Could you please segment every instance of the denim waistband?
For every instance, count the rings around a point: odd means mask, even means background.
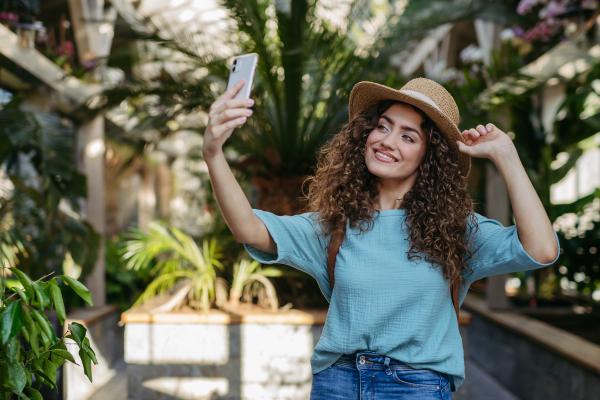
[[[352,366],[356,368],[378,370],[386,370],[386,365],[392,370],[411,370],[416,369],[401,361],[381,355],[373,351],[361,351],[351,354],[345,354],[338,359],[335,364],[342,365]]]

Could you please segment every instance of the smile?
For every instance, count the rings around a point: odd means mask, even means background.
[[[374,149],[374,154],[376,159],[383,162],[397,162],[398,160],[388,154],[385,154],[378,150]]]

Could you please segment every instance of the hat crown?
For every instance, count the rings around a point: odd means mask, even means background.
[[[403,86],[400,91],[408,90],[420,93],[428,98],[435,103],[444,114],[457,126],[459,122],[459,110],[453,97],[444,87],[434,81],[424,78],[414,78]]]

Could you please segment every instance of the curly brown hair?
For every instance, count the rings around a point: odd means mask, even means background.
[[[426,153],[414,186],[405,194],[400,207],[407,210],[405,221],[411,246],[407,254],[409,260],[424,258],[435,267],[441,266],[444,277],[451,283],[465,284],[465,280],[461,273],[465,269],[472,271],[465,262],[473,256],[474,237],[478,228],[472,200],[466,185],[466,177],[461,175],[457,161],[450,151],[450,146],[435,124],[422,110],[410,105],[422,118],[421,130],[426,133],[427,141]],[[375,209],[373,204],[377,198],[379,177],[369,171],[365,162],[365,152],[368,135],[377,127],[381,115],[394,104],[409,104],[393,100],[385,100],[366,109],[347,124],[319,151],[315,174],[305,181],[310,187],[304,200],[303,212],[318,213],[318,223],[321,228],[320,234],[334,235],[345,231],[346,224],[361,231],[367,231],[373,229]],[[475,228],[468,230],[468,224]]]

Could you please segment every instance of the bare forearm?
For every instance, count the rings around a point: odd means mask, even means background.
[[[505,182],[510,199],[517,228],[517,232],[524,249],[532,258],[541,263],[548,263],[555,259],[558,250],[553,228],[541,201],[525,171],[514,145],[501,147],[492,159],[496,165]]]
[[[211,157],[205,158],[208,168],[214,194],[222,214],[227,224],[238,242],[256,245],[261,249],[268,250],[271,239],[267,229],[263,223],[254,213],[242,189],[233,174],[222,152]]]

